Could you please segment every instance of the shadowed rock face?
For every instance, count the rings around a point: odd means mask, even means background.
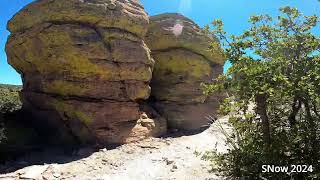
[[[210,82],[220,74],[222,73],[224,60],[220,52],[211,52],[208,50],[211,42],[216,42],[215,45],[219,46],[218,42],[215,38],[207,36],[193,21],[179,14],[162,14],[150,18],[150,23],[148,32],[146,36],[146,43],[152,52],[152,56],[156,61],[151,84],[152,91],[151,93],[154,99],[154,106],[168,121],[170,127],[187,130],[196,130],[209,125],[209,121],[205,116],[213,115],[218,107],[218,102],[221,97],[220,93],[208,98],[204,96],[199,83],[206,82]]]
[[[149,108],[145,110],[139,102],[148,98],[150,94],[149,83],[152,77],[154,62],[150,55],[150,51],[142,39],[146,32],[149,19],[143,8],[137,0],[39,0],[27,6],[14,16],[8,24],[8,29],[12,33],[7,43],[6,50],[8,57],[8,62],[21,74],[23,81],[23,88],[22,97],[24,108],[32,112],[37,117],[39,126],[53,132],[64,141],[85,143],[97,141],[104,143],[124,143],[139,140],[146,137],[162,135],[166,130],[166,121]]]

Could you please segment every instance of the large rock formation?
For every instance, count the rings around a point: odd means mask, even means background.
[[[151,51],[156,63],[151,84],[153,101],[155,107],[168,121],[170,127],[187,130],[193,130],[208,126],[210,122],[206,117],[215,113],[218,106],[218,102],[221,96],[220,94],[216,94],[208,98],[204,96],[200,86],[201,82],[210,82],[220,74],[222,73],[224,60],[219,50],[215,52],[208,51],[211,42],[219,48],[219,43],[214,37],[210,37],[203,32],[193,21],[179,14],[162,14],[150,18],[150,23],[148,32],[146,38],[146,42]]]
[[[12,33],[7,43],[6,49],[9,63],[21,74],[23,81],[22,99],[24,108],[32,112],[37,117],[39,126],[46,131],[53,132],[64,141],[73,141],[84,143],[98,141],[104,143],[124,143],[141,139],[150,136],[158,136],[166,132],[166,121],[153,110],[142,105],[138,102],[149,98],[150,92],[149,83],[151,79],[154,62],[147,47],[142,39],[146,32],[149,20],[147,15],[138,0],[39,0],[27,6],[13,17],[8,24],[8,29]]]

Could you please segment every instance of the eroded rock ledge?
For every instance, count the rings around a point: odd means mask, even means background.
[[[9,39],[6,48],[9,63],[22,75],[24,85],[22,95],[23,107],[33,113],[37,118],[40,127],[56,134],[56,137],[68,143],[74,142],[79,143],[97,142],[104,143],[125,143],[151,136],[160,136],[166,132],[166,121],[149,108],[142,107],[140,101],[148,99],[150,92],[149,83],[152,77],[154,62],[150,55],[150,51],[142,39],[146,32],[149,19],[143,8],[137,0],[67,0],[40,0],[27,6],[12,18],[8,24],[8,28],[12,34]]]

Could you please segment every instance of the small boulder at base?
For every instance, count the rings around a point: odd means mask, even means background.
[[[23,90],[22,94],[23,108],[33,113],[39,120],[34,124],[44,131],[52,134],[54,141],[72,143],[89,143],[93,142],[108,143],[125,143],[151,136],[159,136],[166,132],[166,121],[162,118],[152,118],[141,107],[140,101],[148,99],[151,91],[149,84],[152,77],[154,62],[150,55],[150,51],[143,40],[147,30],[149,18],[138,0],[92,0],[88,1],[72,0],[38,0],[25,7],[9,21],[8,28],[11,33],[6,46],[8,61],[21,75],[23,80]],[[141,118],[142,115],[147,116],[148,122],[144,123]]]
[[[152,51],[152,55],[155,60],[155,65],[151,85],[152,91],[151,93],[153,105],[160,114],[167,119],[170,127],[185,130],[197,130],[209,126],[210,122],[207,117],[214,115],[218,107],[222,95],[217,93],[211,97],[206,97],[199,86],[202,82],[207,83],[211,82],[223,72],[224,59],[219,51],[219,43],[215,37],[210,37],[191,20],[179,14],[161,14],[150,18],[150,23],[146,37],[146,42],[148,46]],[[208,51],[211,44],[217,46],[217,51]]]

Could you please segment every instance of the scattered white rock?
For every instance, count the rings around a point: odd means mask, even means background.
[[[50,165],[33,165],[35,166],[31,166],[24,169],[23,170],[20,176],[21,179],[28,179],[37,180],[41,178],[42,178],[42,174],[46,171],[49,166]]]
[[[62,175],[59,173],[55,173],[52,175],[56,178],[58,178]]]
[[[104,148],[99,151],[101,152],[105,152],[109,151],[105,148]]]

